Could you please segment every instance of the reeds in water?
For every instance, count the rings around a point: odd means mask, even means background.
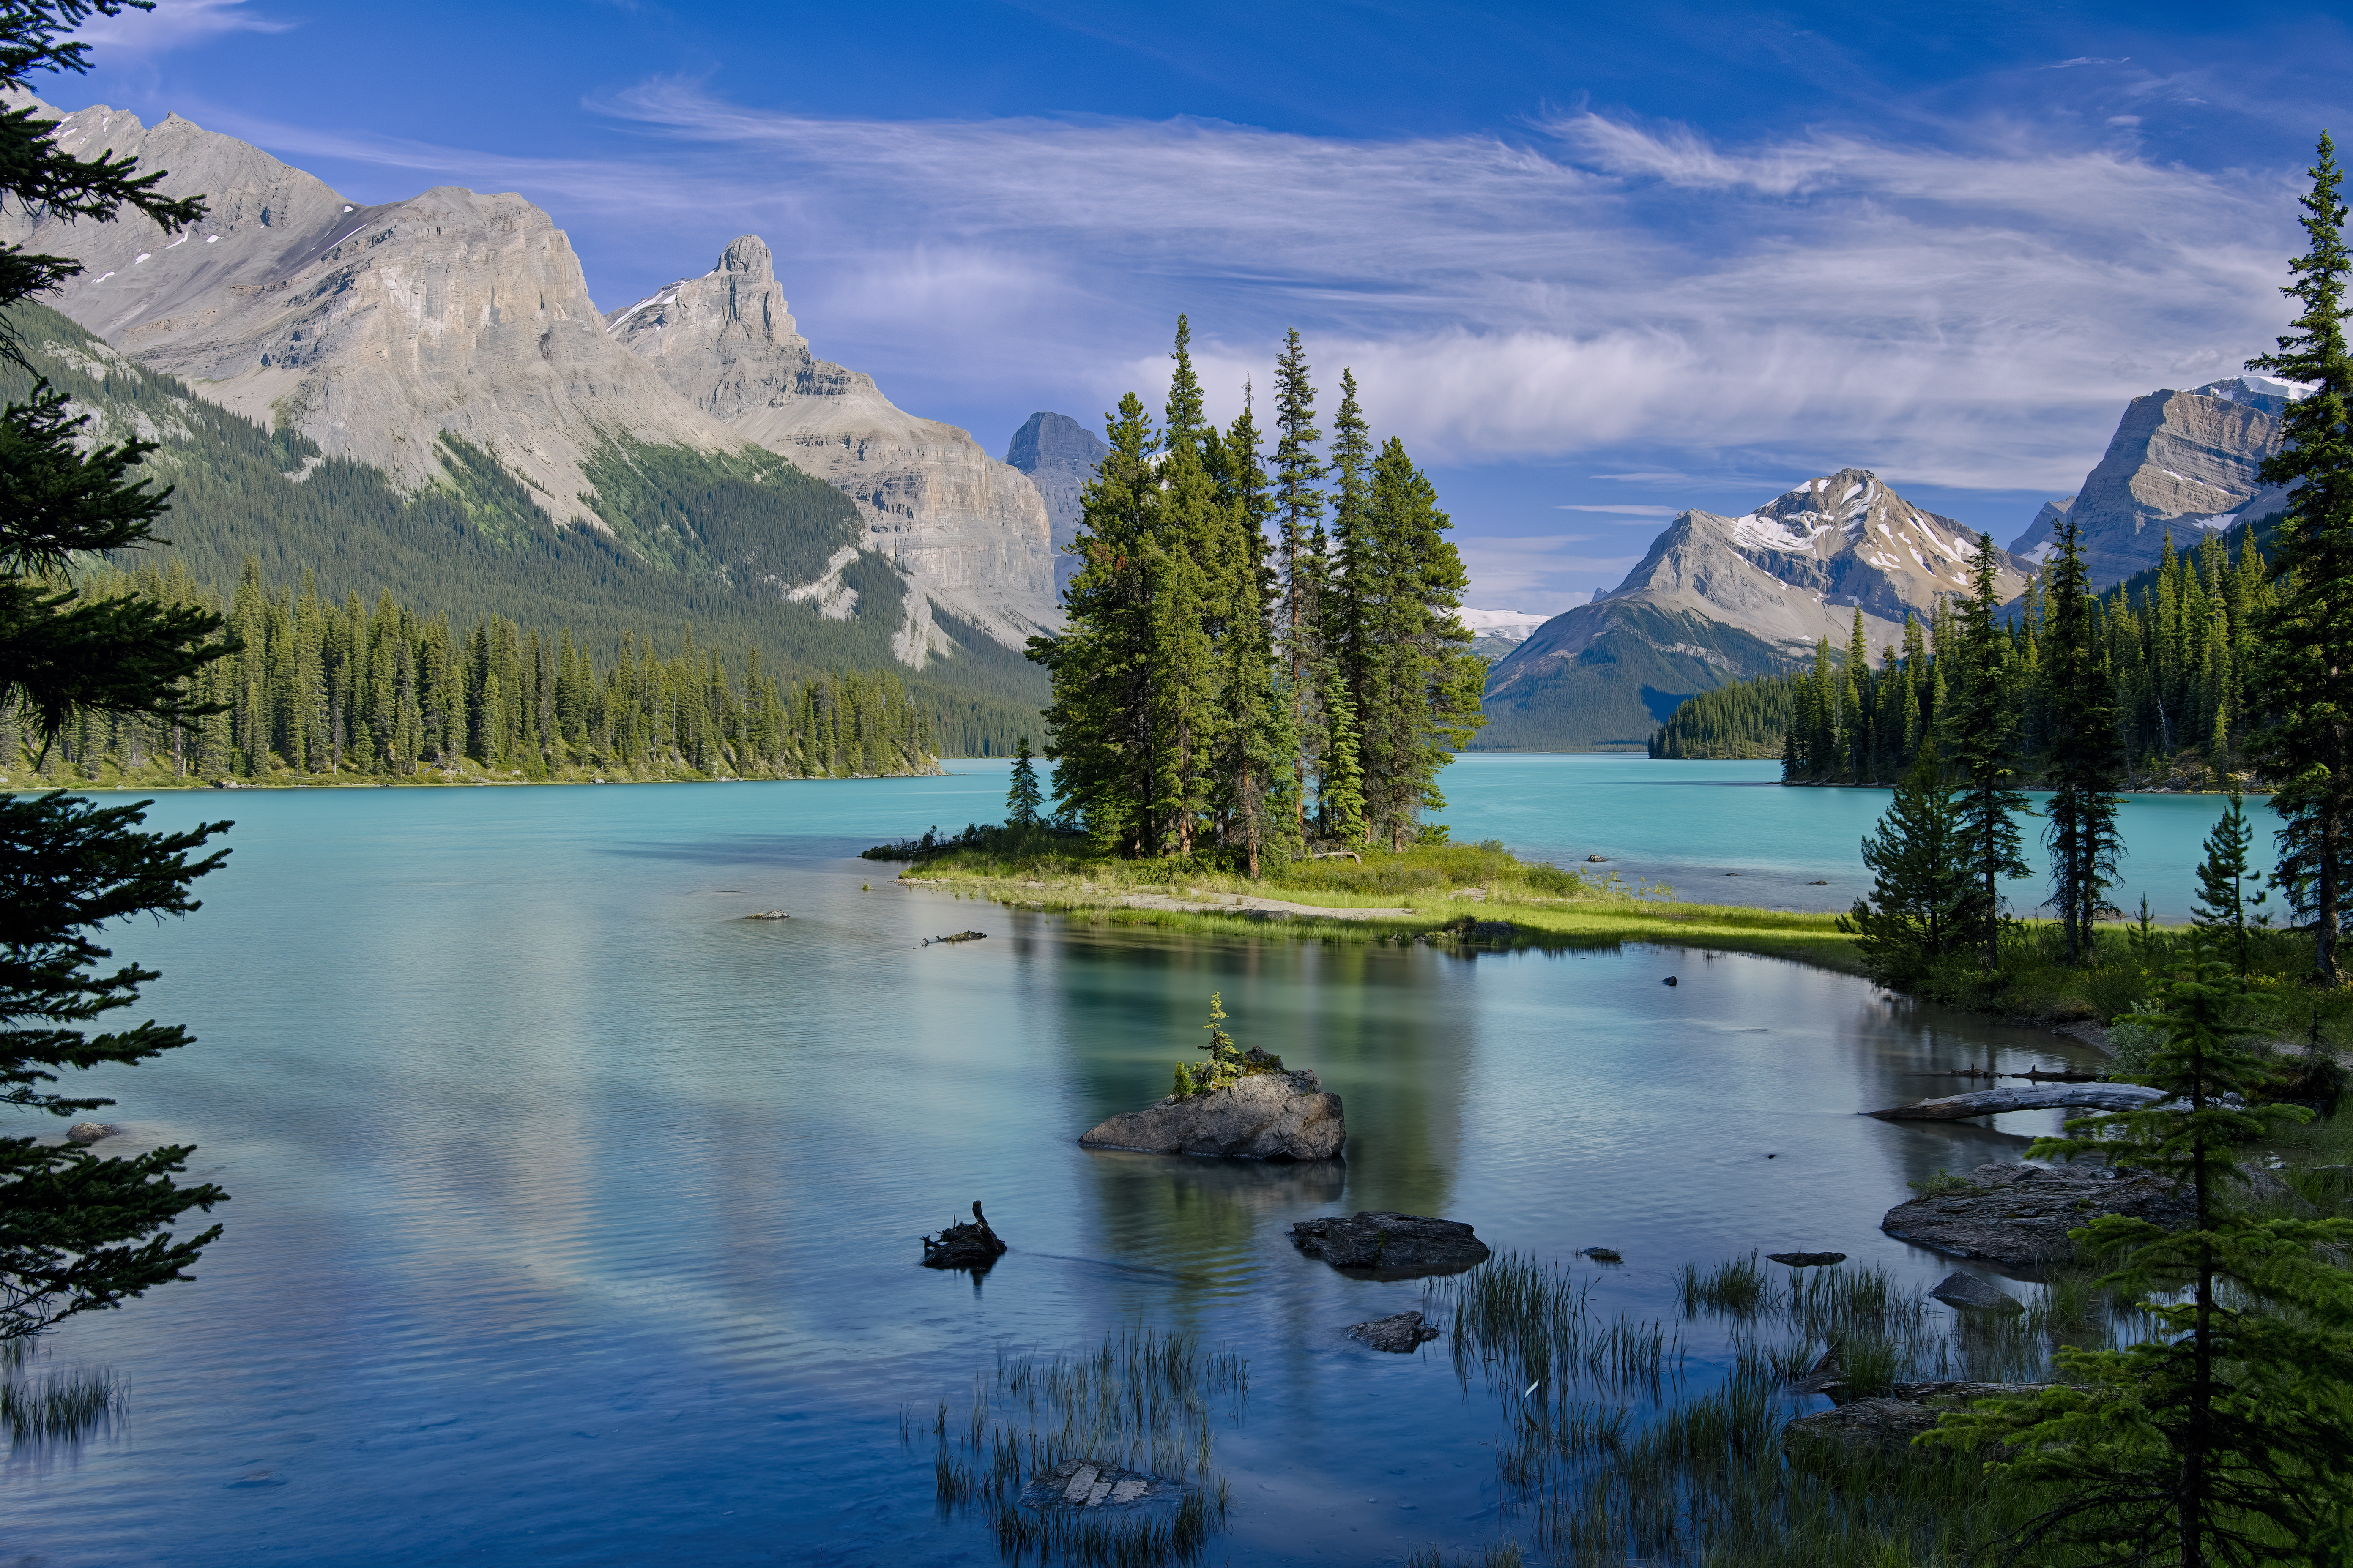
[[[33,1342],[21,1339],[0,1343],[0,1425],[5,1425],[13,1448],[78,1442],[106,1428],[123,1409],[125,1387],[111,1371],[78,1367],[36,1373],[27,1371]]]
[[[1035,1548],[1043,1562],[1138,1565],[1192,1562],[1227,1515],[1228,1489],[1211,1469],[1213,1423],[1238,1414],[1248,1390],[1248,1363],[1229,1352],[1204,1349],[1194,1335],[1145,1331],[1124,1333],[1079,1355],[1000,1352],[992,1373],[976,1373],[968,1414],[955,1421],[943,1401],[934,1420],[935,1492],[944,1518],[973,1504],[986,1504],[1002,1552],[1016,1563]],[[1171,1506],[1106,1512],[1025,1506],[1023,1488],[1073,1460],[1139,1472],[1182,1488]],[[902,1437],[912,1442],[912,1422],[902,1415]]]
[[[1655,1396],[1664,1384],[1681,1375],[1685,1353],[1680,1339],[1656,1321],[1629,1320],[1622,1313],[1604,1324],[1588,1310],[1592,1281],[1557,1264],[1545,1264],[1515,1252],[1505,1252],[1462,1274],[1437,1281],[1428,1292],[1433,1302],[1444,1304],[1451,1321],[1449,1342],[1458,1375],[1467,1380],[1471,1365],[1479,1364],[1499,1386],[1535,1385],[1525,1394],[1550,1401],[1558,1393],[1587,1384],[1605,1393],[1641,1393]]]

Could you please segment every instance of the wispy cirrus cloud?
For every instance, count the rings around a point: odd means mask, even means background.
[[[110,57],[164,54],[230,33],[271,33],[290,30],[296,23],[249,8],[248,0],[158,0],[150,12],[126,11],[114,16],[94,15],[77,30],[75,37],[104,49]]]
[[[2132,395],[2226,374],[2279,330],[2294,171],[2201,173],[2043,125],[1996,119],[1905,125],[1883,137],[1805,129],[1736,146],[1687,129],[1579,111],[1526,122],[1521,132],[1371,140],[1314,136],[1209,121],[1082,117],[889,121],[803,115],[731,103],[690,79],[661,78],[593,100],[628,136],[609,157],[541,161],[290,131],[268,143],[441,179],[521,188],[550,207],[599,266],[635,273],[591,279],[615,301],[703,266],[733,232],[763,232],[818,350],[967,410],[999,397],[1092,416],[1131,386],[1159,401],[1169,324],[1187,310],[1216,413],[1238,409],[1245,380],[1264,392],[1283,328],[1301,328],[1325,386],[1352,366],[1376,426],[1437,460],[1487,462],[1620,452],[1652,472],[1718,468],[1706,456],[1738,449],[1778,471],[1860,463],[1907,482],[1989,489],[2073,488]]]

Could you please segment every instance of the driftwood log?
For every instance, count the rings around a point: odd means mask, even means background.
[[[973,1222],[950,1224],[936,1237],[923,1236],[922,1265],[934,1268],[985,1270],[1008,1251],[1008,1247],[987,1224],[979,1200],[972,1204]]]
[[[2069,1084],[2063,1087],[2015,1089],[1996,1088],[1925,1100],[1910,1105],[1862,1112],[1876,1119],[1891,1121],[1953,1121],[2017,1110],[2052,1109],[2085,1109],[2114,1111],[2139,1110],[2168,1097],[2163,1090],[2139,1085],[2122,1083]]]

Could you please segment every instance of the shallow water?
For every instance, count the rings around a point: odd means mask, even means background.
[[[999,815],[1001,768],[941,779],[816,784],[272,793],[165,796],[155,824],[233,815],[235,855],[192,921],[122,931],[117,950],[164,970],[148,999],[201,1042],[150,1067],[99,1075],[129,1133],[102,1151],[195,1141],[194,1172],[235,1194],[197,1279],[58,1332],[51,1357],[112,1367],[132,1384],[129,1421],[70,1453],[14,1458],[0,1476],[8,1548],[42,1564],[995,1563],[982,1523],[935,1516],[929,1442],[902,1446],[902,1411],[963,1405],[1000,1346],[1075,1350],[1128,1325],[1195,1329],[1249,1358],[1250,1398],[1217,1442],[1235,1510],[1211,1562],[1397,1562],[1415,1542],[1461,1547],[1515,1532],[1493,1479],[1494,1396],[1459,1385],[1441,1346],[1385,1357],[1343,1339],[1345,1324],[1421,1304],[1419,1286],[1345,1279],[1287,1245],[1288,1224],[1314,1214],[1388,1207],[1468,1219],[1490,1243],[1560,1259],[1597,1243],[1626,1254],[1596,1288],[1602,1310],[1665,1311],[1679,1265],[1760,1248],[1835,1248],[1926,1280],[1950,1267],[1876,1230],[1907,1179],[2018,1152],[2055,1114],[1941,1128],[1882,1124],[1855,1111],[1956,1088],[1950,1068],[2080,1062],[2070,1042],[1894,1003],[1852,979],[1770,960],[1644,946],[1603,953],[1480,953],[1097,927],[887,886],[893,868],[847,858],[874,840]],[[1240,1038],[1320,1070],[1348,1108],[1345,1163],[1285,1169],[1081,1152],[1078,1131],[1166,1091],[1170,1063],[1192,1056],[1213,989]],[[1449,778],[1457,837],[1689,858],[1700,838],[1638,844],[1586,826],[1620,816],[1619,759],[1470,759]],[[916,1240],[980,1198],[1014,1249],[981,1283],[915,1268]],[[1790,837],[1739,822],[1779,799],[1847,806],[1840,792],[1738,790],[1715,819],[1761,845]],[[970,927],[989,941],[918,949],[922,937]],[[1695,1378],[1722,1348],[1694,1330]]]

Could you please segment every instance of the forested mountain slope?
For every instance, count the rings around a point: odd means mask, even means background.
[[[197,396],[184,384],[140,366],[57,312],[25,305],[11,312],[35,365],[94,419],[94,433],[110,441],[134,436],[161,442],[146,470],[175,490],[161,531],[174,545],[149,563],[184,563],[191,577],[227,598],[251,556],[270,584],[292,584],[309,569],[328,599],[392,591],[417,614],[470,624],[489,615],[571,636],[602,663],[617,656],[625,632],[673,647],[686,632],[733,660],[756,648],[771,672],[787,679],[890,665],[905,625],[906,580],[889,561],[860,548],[865,530],[852,504],[836,489],[754,447],[726,455],[611,440],[586,458],[607,528],[551,528],[533,492],[471,442],[443,437],[434,479],[404,495],[382,468],[326,454],[299,432],[269,429]],[[1042,677],[995,641],[943,619],[952,655],[904,678],[944,755],[1008,751],[1017,735],[1035,731]],[[16,367],[0,366],[0,394],[21,398],[30,380]]]

